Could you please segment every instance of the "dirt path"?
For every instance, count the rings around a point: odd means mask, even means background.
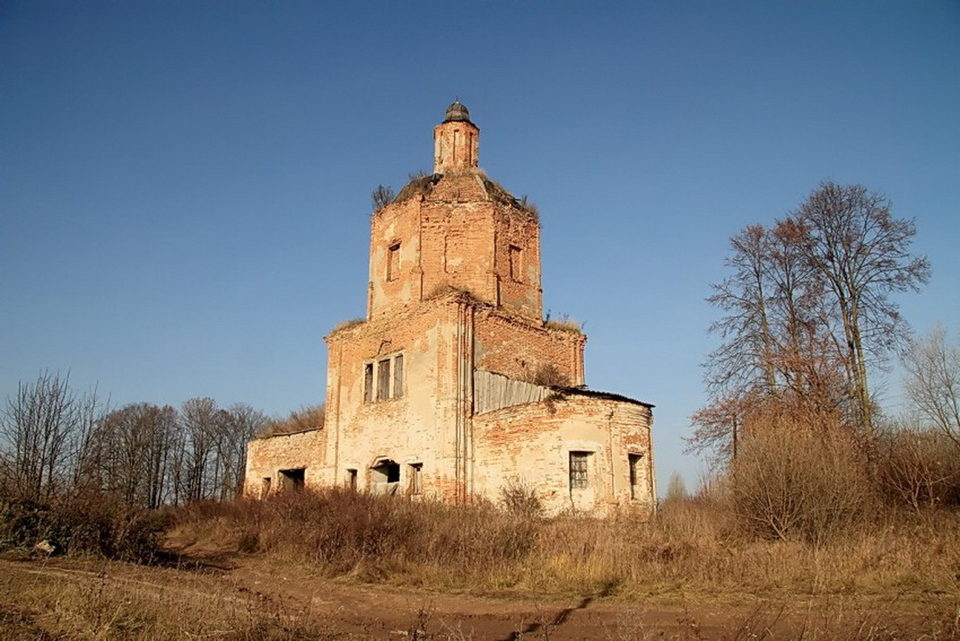
[[[240,604],[244,607],[282,608],[284,612],[307,613],[322,620],[333,633],[350,638],[377,639],[433,638],[502,640],[564,639],[679,639],[796,638],[795,630],[830,629],[836,634],[812,638],[830,638],[849,628],[922,632],[930,629],[931,617],[948,621],[947,602],[899,601],[896,608],[864,600],[843,604],[832,598],[784,601],[749,598],[749,602],[725,603],[716,598],[698,597],[693,604],[636,599],[630,601],[601,594],[577,598],[551,597],[523,597],[495,598],[430,592],[384,584],[364,584],[346,580],[330,580],[310,574],[309,568],[273,564],[245,556],[219,564],[194,565],[188,569],[144,567],[128,564],[60,559],[43,562],[0,560],[0,576],[50,580],[62,585],[101,583],[113,589],[123,587],[178,596],[186,600],[215,597],[221,603]],[[957,638],[955,627],[951,636],[940,634],[939,639]],[[884,638],[920,638],[903,634]],[[765,629],[777,634],[763,637]],[[941,622],[938,629],[949,633]]]

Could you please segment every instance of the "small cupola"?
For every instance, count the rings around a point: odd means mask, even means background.
[[[470,122],[469,111],[466,106],[462,104],[458,99],[446,109],[444,122]]]
[[[435,155],[434,173],[438,174],[478,167],[478,148],[479,128],[470,121],[469,109],[457,100],[446,109],[444,121],[434,128]]]

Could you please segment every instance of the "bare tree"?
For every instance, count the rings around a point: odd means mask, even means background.
[[[912,341],[904,352],[902,360],[907,371],[906,390],[917,410],[956,445],[960,448],[960,347],[948,344],[946,332],[941,326],[925,337]]]
[[[165,502],[171,479],[172,446],[176,431],[177,414],[175,409],[169,406],[161,407],[145,403],[129,404],[108,414],[100,424],[95,441],[97,454],[91,472],[96,478],[99,489],[117,494],[128,504],[151,508],[157,508]]]
[[[242,489],[246,462],[246,446],[248,441],[261,430],[266,422],[266,415],[245,403],[238,403],[227,409],[222,431],[217,441],[217,464],[220,470],[219,479],[218,497],[222,500],[235,497]]]
[[[772,392],[777,387],[771,355],[774,341],[769,322],[769,279],[768,275],[769,233],[762,225],[751,225],[730,239],[732,254],[724,263],[734,273],[713,286],[714,292],[707,300],[726,314],[711,326],[710,331],[720,336],[722,344],[708,359],[708,384],[715,390],[743,390],[761,386]]]
[[[215,485],[217,470],[215,464],[215,455],[218,436],[224,418],[215,401],[211,398],[194,398],[183,403],[180,415],[184,435],[183,452],[183,489],[182,498],[186,500],[198,500],[210,496],[211,485]]]
[[[681,475],[677,472],[673,472],[670,478],[667,486],[666,497],[667,500],[680,500],[688,498],[689,495],[684,481]]]
[[[395,195],[391,187],[380,184],[375,188],[371,194],[371,199],[373,210],[378,211],[386,205],[391,203],[395,197]]]
[[[802,247],[805,260],[821,279],[832,298],[842,330],[842,340],[837,341],[843,351],[849,379],[850,395],[855,400],[856,420],[868,435],[873,433],[873,408],[868,381],[868,362],[882,363],[890,350],[905,337],[906,327],[900,316],[897,304],[888,298],[891,293],[917,289],[929,279],[929,263],[925,257],[912,256],[908,251],[916,229],[913,221],[893,219],[888,199],[859,185],[843,186],[824,181],[790,218],[803,230]]]
[[[5,410],[0,418],[0,438],[4,440],[6,486],[25,498],[36,500],[47,499],[60,490],[69,487],[76,476],[74,472],[85,443],[85,436],[98,419],[99,405],[95,392],[85,396],[79,396],[69,388],[69,375],[62,377],[57,373],[42,372],[33,383],[19,383],[16,397],[8,398]]]
[[[723,462],[735,456],[749,416],[756,416],[762,407],[804,406],[807,411],[832,420],[842,376],[838,374],[839,360],[829,337],[829,313],[825,305],[824,291],[802,253],[803,228],[790,220],[785,220],[768,229],[761,225],[751,225],[733,237],[730,243],[732,253],[724,262],[732,273],[714,286],[714,294],[707,300],[725,314],[710,327],[711,332],[720,336],[722,343],[706,360],[706,380],[711,400],[691,418],[696,430],[687,440],[688,451],[711,452]]]

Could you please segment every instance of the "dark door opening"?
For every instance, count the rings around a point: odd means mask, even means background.
[[[303,489],[305,482],[305,468],[294,469],[280,470],[279,472],[281,485],[281,489],[299,491]]]
[[[400,479],[400,465],[391,460],[382,460],[371,468],[371,483],[374,492],[392,494],[396,492]]]

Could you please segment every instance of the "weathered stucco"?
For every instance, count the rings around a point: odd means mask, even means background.
[[[329,333],[325,426],[321,430],[253,440],[248,447],[246,493],[257,496],[286,487],[344,485],[362,490],[414,494],[461,503],[479,495],[497,501],[505,487],[521,487],[534,491],[550,511],[570,509],[600,513],[628,509],[647,515],[656,505],[651,444],[652,406],[628,398],[584,391],[584,336],[578,331],[550,326],[543,321],[540,261],[540,229],[535,210],[515,199],[476,168],[479,130],[465,118],[466,109],[457,103],[447,112],[459,119],[445,121],[435,129],[435,175],[415,178],[395,199],[371,217],[369,285],[366,320]],[[499,394],[479,402],[476,394]]]

